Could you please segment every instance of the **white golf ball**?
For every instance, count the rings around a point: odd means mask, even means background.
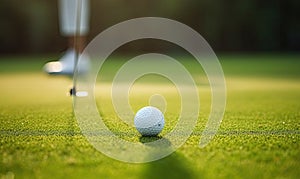
[[[134,119],[134,123],[136,128],[142,136],[157,136],[162,130],[164,126],[164,116],[162,112],[158,109],[154,107],[150,106],[148,106],[141,108],[136,114]]]

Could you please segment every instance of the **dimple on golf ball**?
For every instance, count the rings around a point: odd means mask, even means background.
[[[148,106],[141,108],[136,114],[134,120],[134,124],[136,128],[142,136],[157,136],[162,130],[164,126],[164,116],[162,112],[158,109],[154,107],[150,106]]]

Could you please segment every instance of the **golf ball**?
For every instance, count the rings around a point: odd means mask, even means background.
[[[154,107],[150,106],[148,106],[141,108],[136,114],[134,120],[134,124],[136,128],[142,136],[157,136],[162,130],[164,126],[164,116],[162,112],[158,109]]]

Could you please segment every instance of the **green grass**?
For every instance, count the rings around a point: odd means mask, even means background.
[[[51,77],[42,73],[41,68],[47,57],[1,57],[0,62],[0,80],[1,84],[0,117],[0,177],[9,177],[13,175],[17,178],[299,178],[300,174],[300,67],[299,55],[260,55],[219,55],[223,66],[227,84],[227,106],[224,118],[218,133],[208,146],[202,149],[197,146],[209,113],[210,101],[208,85],[199,83],[199,93],[201,101],[201,107],[199,119],[194,132],[184,145],[171,155],[161,160],[145,164],[128,164],[107,157],[93,148],[81,133],[73,113],[71,97],[66,96],[72,80],[62,77]],[[105,95],[108,91],[104,89],[97,99],[107,125],[113,130],[118,132],[127,131],[129,135],[125,139],[138,142],[141,140],[139,134],[133,129],[119,122],[111,106],[110,98]],[[168,103],[166,117],[166,127],[162,134],[173,128],[178,110],[176,94],[168,93],[166,98]],[[103,81],[105,85],[112,79],[113,71],[123,63],[121,59],[108,62],[104,71],[105,77]],[[147,95],[136,92],[131,95],[133,110],[147,104]],[[184,64],[194,73],[198,72],[194,61],[185,59]]]

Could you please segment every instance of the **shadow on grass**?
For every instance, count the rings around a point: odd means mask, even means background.
[[[192,166],[184,157],[177,153],[174,153],[169,156],[163,159],[145,164],[145,168],[142,174],[141,178],[147,179],[168,178],[176,179],[179,178],[183,178],[188,179],[197,178],[196,173],[193,171]]]
[[[159,136],[141,136],[139,139],[139,141],[145,145],[150,147],[161,148],[168,148],[173,147],[170,145],[172,145],[170,141],[166,138]],[[159,143],[155,143],[155,141],[158,141],[159,139]]]
[[[144,144],[146,144],[150,142],[154,142],[155,141],[164,138],[160,136],[141,136],[139,139],[140,142]]]
[[[168,178],[176,179],[177,178],[186,178],[184,179],[196,178],[196,175],[192,168],[192,166],[183,156],[178,153],[174,152],[174,153],[165,158],[158,160],[153,162],[147,163],[143,166],[145,167],[143,172],[141,178],[145,179]],[[167,139],[160,136],[156,136],[154,137],[141,137],[140,136],[139,141],[145,145],[149,145],[153,142],[157,140],[162,140],[161,146],[159,147],[169,147],[173,144]]]

